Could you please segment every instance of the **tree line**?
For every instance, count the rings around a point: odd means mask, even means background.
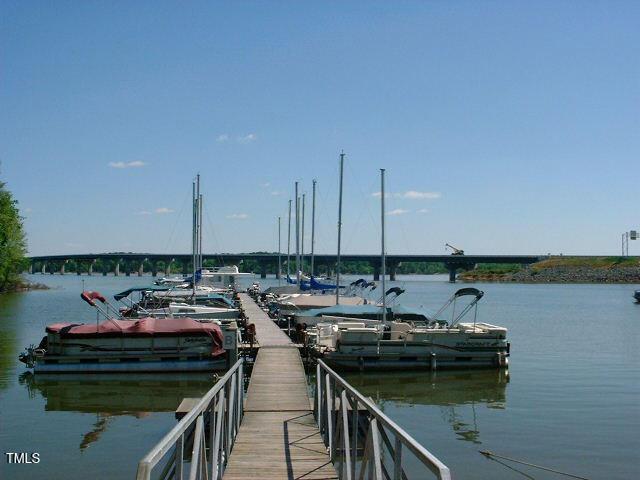
[[[22,218],[19,213],[18,203],[7,188],[4,182],[0,181],[0,293],[15,290],[23,286],[23,281],[20,273],[25,269],[26,263],[25,257],[26,253],[26,240],[23,228]]]

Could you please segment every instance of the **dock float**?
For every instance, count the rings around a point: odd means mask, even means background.
[[[234,444],[223,478],[232,480],[251,479],[298,479],[313,480],[338,478],[313,416],[310,404],[305,373],[297,347],[259,307],[247,294],[240,293],[239,298],[248,320],[256,325],[256,337],[259,347],[246,397],[243,420]]]

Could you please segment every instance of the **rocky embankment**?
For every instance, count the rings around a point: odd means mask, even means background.
[[[567,259],[558,259],[546,260],[529,266],[525,266],[514,272],[498,273],[479,269],[461,273],[458,277],[460,281],[471,282],[490,281],[524,283],[640,283],[640,261],[627,259],[623,260],[599,258],[577,260],[569,258]]]

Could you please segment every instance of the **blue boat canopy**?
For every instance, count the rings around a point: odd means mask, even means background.
[[[135,292],[146,291],[166,291],[171,287],[154,285],[146,286],[134,287],[114,295],[114,298],[118,301],[126,297]]]

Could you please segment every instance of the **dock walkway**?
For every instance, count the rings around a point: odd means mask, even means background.
[[[257,340],[260,346],[250,381],[245,404],[243,420],[223,477],[228,480],[285,479],[315,480],[326,479],[336,479],[337,475],[321,437],[310,406],[305,373],[297,347],[246,293],[240,293],[239,297],[249,322],[255,324]]]

